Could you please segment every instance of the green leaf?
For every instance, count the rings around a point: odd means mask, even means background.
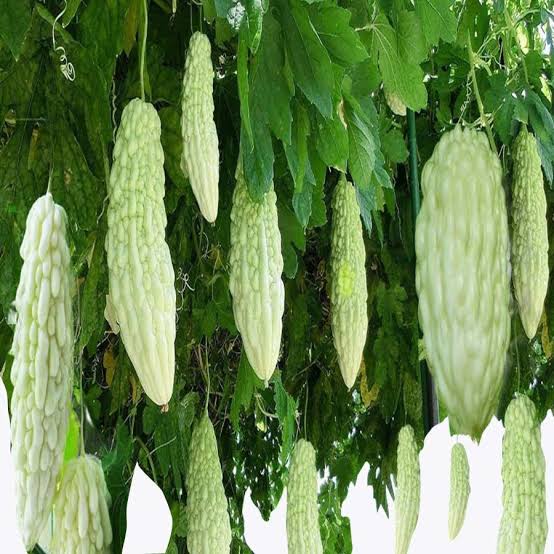
[[[359,107],[348,102],[345,111],[348,124],[349,150],[348,167],[356,185],[362,189],[369,189],[371,182],[371,178],[375,164],[375,154],[376,146],[373,134],[369,126],[369,121],[365,118],[363,113]]]
[[[378,64],[382,75],[385,88],[398,94],[402,101],[412,110],[417,111],[425,107],[427,103],[427,92],[423,80],[423,72],[419,65],[404,59],[399,54],[397,42],[397,34],[388,21],[384,14],[379,14],[375,20],[372,30],[372,51],[378,58]]]
[[[332,113],[332,93],[334,85],[333,71],[330,58],[310,19],[307,9],[297,0],[277,0],[280,8],[280,19],[286,39],[285,43],[289,62],[297,84],[310,102],[314,104],[324,117],[330,117]]]
[[[240,138],[244,173],[248,188],[251,195],[255,200],[260,200],[263,196],[270,188],[273,181],[273,171],[274,155],[271,134],[266,124],[257,117],[256,111],[253,111],[253,143],[251,147],[243,124],[241,127],[241,140]]]
[[[241,355],[237,374],[237,378],[231,404],[230,413],[230,421],[237,432],[240,428],[240,414],[242,410],[249,410],[254,392],[258,388],[263,388],[263,383],[256,375],[249,362],[246,354],[243,348]]]
[[[298,269],[298,262],[296,253],[296,249],[303,252],[305,248],[305,241],[304,230],[299,221],[288,205],[278,200],[279,227],[281,234],[281,246],[283,255],[284,267],[283,271],[286,277],[290,279],[294,278]]]
[[[263,27],[263,20],[264,10],[262,4],[262,0],[245,0],[248,29],[248,42],[251,52],[255,54],[259,46],[261,39]]]
[[[325,119],[318,112],[316,115],[316,148],[323,161],[327,166],[336,168],[344,172],[346,171],[347,160],[349,155],[349,146],[348,129],[336,113],[333,118]]]
[[[181,167],[182,148],[182,140],[180,116],[180,110],[175,107],[164,107],[158,113],[161,123],[161,140],[164,152],[164,166],[167,173],[175,185],[182,187],[187,186],[187,181]]]
[[[79,451],[80,423],[74,410],[71,410],[70,414],[68,427],[64,451],[63,461],[66,462],[76,457],[77,457]]]
[[[390,129],[381,139],[382,151],[389,160],[395,163],[401,163],[407,160],[408,156],[408,151],[404,137],[401,131],[397,129]]]
[[[295,419],[297,404],[294,398],[290,396],[284,388],[279,375],[274,380],[274,395],[276,412],[281,428],[281,443],[280,458],[282,463],[285,463],[292,449],[296,430],[296,419]]]
[[[249,145],[253,146],[253,135],[252,126],[250,120],[249,95],[248,68],[248,46],[245,29],[244,25],[239,34],[237,57],[237,80],[240,103],[241,121],[246,131],[246,134],[249,140]]]
[[[310,11],[310,18],[317,33],[331,56],[335,58],[338,62],[347,65],[353,65],[362,61],[368,58],[368,54],[356,31],[349,24],[351,14],[348,10],[335,6],[314,6]]]
[[[0,10],[0,38],[6,43],[15,59],[18,60],[22,50],[25,37],[31,23],[31,5],[30,0],[5,0]]]
[[[418,64],[427,58],[427,44],[420,21],[415,12],[411,11],[403,10],[398,13],[397,27],[398,47],[398,52],[400,57],[405,60],[412,63]]]
[[[62,18],[62,24],[64,28],[68,26],[75,16],[79,7],[81,3],[81,0],[68,0],[66,9]]]
[[[422,24],[424,34],[427,40],[430,45],[438,45],[440,38],[446,42],[453,42],[456,38],[457,25],[456,18],[453,11],[451,10],[452,0],[415,0],[415,10]]]

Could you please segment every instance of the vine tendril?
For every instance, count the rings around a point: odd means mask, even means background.
[[[65,78],[71,82],[75,80],[76,75],[74,67],[72,63],[68,61],[65,49],[63,46],[56,46],[55,31],[56,25],[61,17],[64,15],[67,9],[67,0],[64,0],[64,7],[60,13],[56,17],[52,26],[52,38],[53,50],[56,52],[60,52],[59,63],[60,61],[60,69]]]

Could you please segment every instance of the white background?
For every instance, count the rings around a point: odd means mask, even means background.
[[[449,436],[447,421],[436,427],[428,435],[420,456],[422,485],[420,517],[411,545],[410,554],[439,553],[443,554],[492,553],[496,551],[496,537],[501,515],[501,454],[502,426],[495,418],[485,432],[479,446],[461,438],[467,450],[470,466],[471,490],[464,527],[455,541],[448,541],[448,513],[450,450],[455,439]],[[125,554],[150,554],[165,551],[171,532],[171,521],[169,509],[162,493],[138,466],[133,477],[127,510],[128,528],[124,549]],[[391,519],[381,511],[376,511],[371,489],[367,485],[367,464],[350,490],[342,508],[343,515],[350,518],[354,554],[373,552],[393,554],[394,549],[394,507],[391,501]],[[13,473],[9,451],[9,423],[5,388],[0,379],[0,510],[0,532],[3,553],[24,554],[16,529],[13,492]],[[269,521],[265,522],[248,496],[243,507],[246,541],[255,554],[286,554],[286,491]],[[542,426],[542,441],[547,463],[547,501],[549,522],[554,521],[554,441],[546,439],[554,434],[554,420],[550,411]],[[549,537],[546,547],[546,553],[554,552],[554,531]]]

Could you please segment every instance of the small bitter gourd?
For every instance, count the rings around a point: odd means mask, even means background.
[[[399,431],[397,454],[397,486],[395,502],[395,512],[396,516],[395,529],[395,554],[407,554],[413,533],[416,527],[419,515],[420,499],[420,476],[419,453],[413,429],[410,425],[406,425]]]
[[[176,294],[174,284],[174,272],[168,246],[165,240],[166,215],[164,204],[164,156],[160,140],[161,132],[160,120],[154,106],[139,99],[133,99],[124,109],[113,152],[114,159],[109,182],[108,230],[105,243],[109,273],[109,295],[106,308],[106,317],[115,332],[120,329],[123,343],[147,395],[156,403],[163,406],[168,403],[172,394],[174,375],[174,346],[176,330]]]
[[[503,512],[501,520],[497,546],[497,554],[544,554],[548,529],[545,484],[545,459],[541,444],[541,432],[534,404],[527,396],[521,395],[510,402],[505,414],[505,430],[502,447]]]
[[[189,178],[192,189],[202,214],[208,222],[214,222],[217,216],[218,206],[219,155],[217,130],[214,120],[213,83],[214,73],[211,58],[211,45],[208,37],[200,32],[195,32],[190,39],[186,60],[182,91],[182,104],[181,129],[183,140],[183,152],[181,160],[181,168]]]
[[[222,480],[222,473],[214,429],[207,413],[204,413],[193,432],[190,444],[187,478],[187,516],[188,520],[187,543],[188,550],[192,554],[226,554],[230,553],[231,533],[230,521],[228,513],[228,504]]]
[[[282,318],[284,310],[284,285],[282,280],[283,262],[275,192],[272,186],[260,202],[253,201],[249,193],[242,167],[242,163],[239,158],[236,173],[236,184],[234,192],[231,213],[230,244],[230,265],[229,286],[232,296],[235,322],[240,333],[249,362],[258,377],[267,383],[275,369],[279,354],[282,330]]]
[[[452,446],[451,455],[450,486],[449,517],[448,522],[450,540],[454,540],[463,526],[470,490],[469,465],[465,448],[461,443],[457,443]]]
[[[109,514],[109,508],[111,501],[100,460],[93,455],[84,455],[73,459],[65,464],[58,492],[55,499],[52,540],[49,551],[53,554],[111,554],[112,532]]]
[[[359,371],[367,335],[368,318],[367,313],[367,285],[365,264],[366,257],[360,212],[355,190],[352,184],[347,181],[342,173],[335,189],[332,203],[333,215],[330,262],[330,292],[332,333],[342,377],[349,390],[353,386]]]
[[[456,434],[467,434],[478,441],[496,409],[503,377],[510,330],[510,291],[509,238],[506,206],[500,161],[491,149],[485,133],[457,127],[443,135],[423,169],[422,178],[423,202],[416,223],[416,286],[419,298],[419,320],[422,328],[427,360],[435,380],[439,395],[447,410],[451,428]]]
[[[402,116],[406,116],[406,106],[400,98],[397,93],[392,92],[386,89],[384,91],[386,101],[389,107],[394,114]]]
[[[14,359],[11,371],[11,380],[14,386],[11,402],[11,431],[12,455],[14,463],[17,518],[22,538],[27,550],[33,549],[46,522],[52,506],[56,482],[62,462],[69,416],[73,360],[73,332],[70,255],[66,237],[67,218],[64,209],[53,202],[52,194],[48,193],[36,200],[27,217],[25,233],[20,249],[23,264],[15,301],[17,318],[12,349]]]
[[[319,523],[318,500],[318,487],[317,472],[315,462],[315,451],[311,443],[301,438],[296,444],[292,453],[289,471],[289,480],[287,488],[287,503],[286,522],[288,549],[288,554],[323,554]]]
[[[544,189],[540,158],[535,137],[523,126],[514,143],[513,152],[513,187],[512,210],[513,233],[512,244],[513,283],[522,323],[528,339],[534,338],[541,317],[549,280],[548,255],[549,246],[546,213],[546,199]]]

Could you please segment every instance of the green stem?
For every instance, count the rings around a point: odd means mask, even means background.
[[[474,55],[471,44],[470,34],[468,30],[467,37],[467,44],[470,67],[470,72],[474,91],[480,115],[481,122],[485,127],[490,144],[491,149],[497,154],[498,154],[491,128],[485,116],[484,108],[478,87],[474,64]]]
[[[144,20],[144,27],[142,41],[142,45],[140,57],[140,75],[141,93],[141,97],[144,102],[145,98],[144,73],[146,43],[148,27],[148,11],[147,0],[143,0]]]
[[[411,109],[407,109],[408,136],[409,154],[409,166],[412,212],[414,227],[420,208],[420,191],[418,173],[417,146],[417,139],[415,119],[415,114]],[[429,432],[432,427],[438,423],[438,406],[432,378],[425,363],[421,362],[419,365],[424,412],[424,425],[425,435]]]
[[[139,445],[141,449],[145,452],[150,468],[154,482],[157,484],[157,476],[153,459],[150,452],[145,444],[140,437],[137,436],[133,438]]]

